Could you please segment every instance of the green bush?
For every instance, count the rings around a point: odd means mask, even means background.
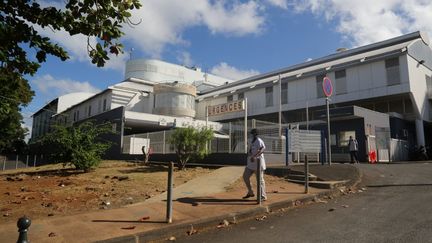
[[[177,157],[178,155],[178,165],[179,169],[185,169],[186,163],[194,159],[196,160],[204,158],[208,153],[206,146],[213,137],[213,131],[207,128],[197,129],[190,127],[185,128],[176,128],[176,129],[169,139],[169,142],[175,146]]]
[[[71,164],[78,170],[83,170],[87,172],[96,167],[100,164],[102,155],[112,144],[109,142],[101,139],[101,135],[112,133],[110,124],[95,125],[92,121],[88,121],[75,126],[66,127],[62,126],[55,126],[53,131],[45,137],[43,142],[45,146],[48,146],[52,148],[51,156],[59,162],[63,162],[66,165]]]

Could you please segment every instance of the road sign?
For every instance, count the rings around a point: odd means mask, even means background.
[[[322,88],[323,86],[323,91],[326,96],[326,97],[330,97],[332,95],[333,91],[333,87],[331,79],[327,77],[324,77],[323,79]]]
[[[321,133],[320,131],[308,130],[304,130],[290,129],[288,132],[288,148],[289,152],[297,152],[316,153],[320,153],[321,151]]]

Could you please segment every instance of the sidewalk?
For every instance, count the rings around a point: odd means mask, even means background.
[[[246,200],[241,199],[245,193],[245,189],[239,189],[226,192],[225,187],[233,183],[242,175],[243,167],[224,167],[214,171],[209,175],[194,179],[174,189],[173,218],[173,224],[165,224],[166,210],[165,194],[160,195],[143,202],[122,208],[55,218],[49,218],[41,220],[33,220],[29,230],[28,238],[32,242],[90,242],[107,240],[107,242],[143,242],[147,240],[168,237],[172,235],[185,234],[193,225],[195,229],[210,227],[215,227],[225,219],[229,221],[237,221],[254,216],[267,211],[291,206],[298,200],[302,201],[311,200],[319,194],[323,195],[331,192],[329,190],[310,188],[310,193],[305,195],[303,186],[287,182],[267,186],[268,200],[259,207],[254,199]],[[0,227],[1,242],[16,242],[18,236],[16,224],[10,224]],[[50,234],[55,236],[49,237]]]

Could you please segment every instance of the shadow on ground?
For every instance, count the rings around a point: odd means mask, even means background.
[[[176,201],[183,203],[190,204],[193,206],[206,205],[255,205],[256,203],[255,198],[247,199],[236,198],[232,199],[226,199],[207,197],[201,198],[203,197],[197,198],[199,197],[190,198],[192,197],[185,197],[181,198],[178,198]]]

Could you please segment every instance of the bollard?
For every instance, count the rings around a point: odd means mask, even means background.
[[[26,169],[28,167],[29,159],[29,155],[27,155],[26,158]]]
[[[257,160],[257,168],[256,172],[257,188],[257,204],[261,205],[262,202],[261,193],[262,195],[261,190],[262,190],[261,185],[261,161],[258,157]]]
[[[15,169],[18,169],[18,162],[19,156],[17,153],[16,158],[16,164]]]
[[[304,170],[305,178],[305,193],[308,194],[309,186],[309,175],[308,177],[309,171],[309,167],[307,154],[305,154],[305,162],[304,166],[305,166]]]
[[[19,235],[19,239],[18,237],[17,243],[29,243],[27,235],[28,229],[29,228],[31,224],[31,220],[28,217],[24,216],[18,220],[17,224]]]
[[[168,178],[167,193],[167,205],[166,218],[166,222],[168,223],[172,223],[172,197],[173,179],[173,162],[169,162]]]

